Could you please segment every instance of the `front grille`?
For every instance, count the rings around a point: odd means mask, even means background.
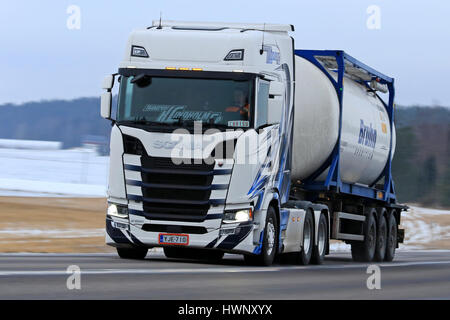
[[[214,163],[210,164],[204,162],[200,164],[190,163],[175,164],[171,158],[151,157],[144,154],[141,158],[141,173],[142,181],[140,184],[142,192],[142,199],[144,215],[149,219],[158,220],[181,221],[203,221],[205,218],[210,207],[209,199],[211,194],[211,185],[214,173]]]
[[[177,158],[175,162],[170,158],[149,156],[139,139],[124,134],[124,144],[125,148],[124,163],[126,181],[130,194],[127,190],[127,199],[142,203],[142,211],[138,210],[136,214],[144,215],[147,219],[154,220],[200,222],[204,221],[211,206],[225,204],[225,196],[220,191],[216,191],[211,198],[213,190],[223,190],[227,189],[229,181],[212,185],[214,175],[231,175],[231,168],[219,168],[215,170],[215,161],[212,157],[197,164],[198,160],[189,159],[182,161]]]
[[[193,226],[168,225],[148,224],[144,224],[142,228],[144,231],[155,232],[176,233],[202,234],[203,234],[207,233],[207,229],[205,227]]]

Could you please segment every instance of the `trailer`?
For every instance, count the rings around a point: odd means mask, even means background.
[[[358,261],[392,261],[399,243],[404,240],[404,231],[399,228],[401,215],[408,207],[397,203],[391,169],[395,148],[394,99],[395,95],[394,80],[340,50],[296,50],[290,32],[294,31],[293,25],[154,21],[150,27],[133,31],[128,41],[124,58],[117,73],[105,77],[101,102],[101,116],[112,121],[108,209],[106,219],[106,244],[116,247],[121,258],[144,259],[149,248],[162,247],[167,257],[218,260],[226,253],[241,253],[249,264],[270,265],[277,256],[297,264],[322,263],[328,253],[331,238],[351,244],[353,260]],[[112,89],[116,80],[120,83],[118,103],[112,113]]]

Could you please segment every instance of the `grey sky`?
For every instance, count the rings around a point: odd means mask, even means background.
[[[376,69],[396,78],[397,86],[397,103],[405,105],[416,104],[438,104],[450,106],[450,91],[446,77],[450,72],[450,1],[436,0],[405,1],[401,0],[370,0],[262,1],[227,0],[223,1],[150,1],[58,0],[25,1],[21,0],[6,0],[1,2],[0,15],[0,64],[2,72],[0,83],[0,103],[12,102],[19,103],[27,101],[58,98],[67,99],[84,96],[96,96],[100,94],[100,87],[103,76],[116,71],[123,54],[128,34],[133,28],[149,26],[152,20],[158,18],[161,10],[165,19],[178,20],[209,21],[287,23],[295,25],[296,30],[293,34],[298,49],[342,49]],[[381,10],[381,30],[370,30],[365,26],[369,15],[365,12],[369,5],[378,5]],[[68,6],[73,4],[81,8],[81,30],[69,30],[65,24],[69,16],[66,12]]]

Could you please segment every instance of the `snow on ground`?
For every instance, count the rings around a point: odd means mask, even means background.
[[[0,149],[0,196],[52,196],[75,197],[105,197],[108,175],[109,157],[100,156],[92,149],[48,150]],[[405,230],[406,239],[404,244],[400,244],[399,249],[450,248],[450,210],[423,208],[416,205],[411,205],[409,211],[402,213],[402,226]],[[339,241],[332,241],[330,251],[349,251],[351,246]],[[72,235],[75,230],[54,230],[55,234],[64,235]],[[8,230],[1,230],[0,235],[8,233]],[[34,233],[31,229],[20,233]],[[11,230],[14,234],[17,230]],[[38,232],[48,232],[42,230]]]
[[[408,212],[403,212],[401,225],[405,230],[405,243],[399,246],[401,248],[442,248],[443,246],[448,247],[450,240],[450,210],[424,208],[416,206],[410,206]]]
[[[105,236],[105,228],[99,229],[20,229],[12,228],[10,229],[0,229],[0,238],[7,237],[11,238],[18,237],[22,238],[25,237],[34,237],[57,238],[69,238],[92,237],[99,237]],[[7,240],[11,242],[11,239]]]
[[[100,156],[92,149],[79,149],[64,150],[35,150],[13,149],[0,149],[0,196],[66,196],[89,197],[106,197],[106,191],[109,162],[109,157]]]

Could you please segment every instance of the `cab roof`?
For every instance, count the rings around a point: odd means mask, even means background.
[[[270,32],[287,32],[294,31],[294,26],[287,24],[276,24],[254,23],[238,23],[216,22],[190,22],[186,21],[166,20],[153,20],[152,27],[170,27],[174,29],[202,30],[212,30],[210,31],[218,30],[216,31],[227,29],[250,30],[254,30]]]

